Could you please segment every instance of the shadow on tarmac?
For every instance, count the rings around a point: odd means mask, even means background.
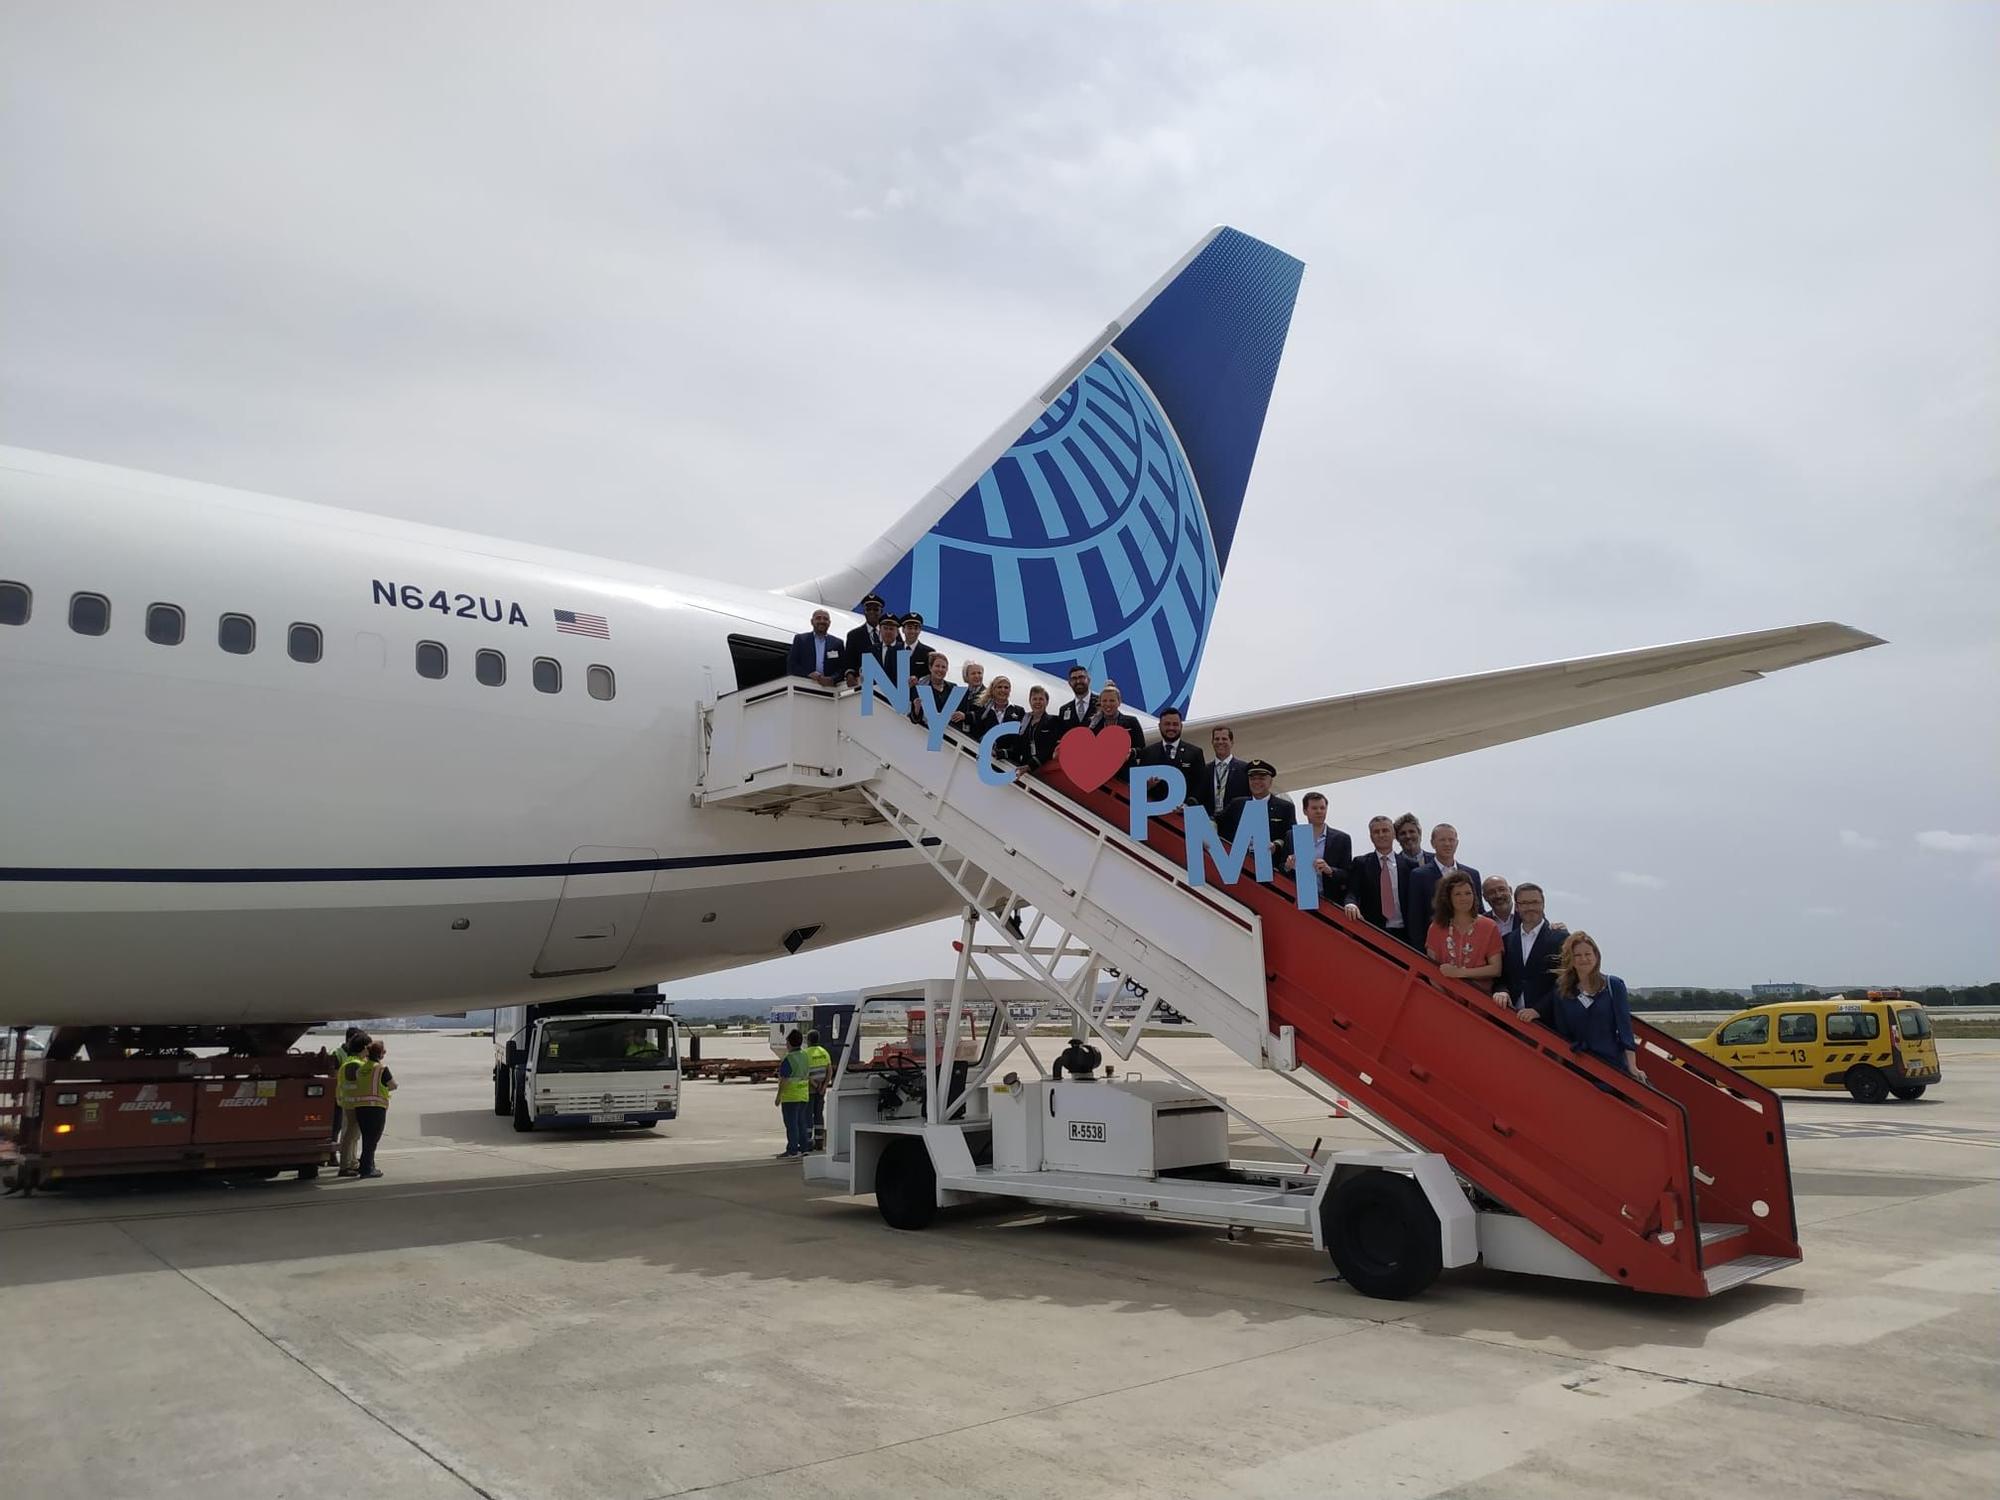
[[[296,1261],[299,1276],[316,1280],[341,1259],[491,1243],[583,1266],[635,1261],[675,1275],[756,1280],[818,1296],[861,1285],[952,1293],[1001,1303],[1026,1300],[1112,1313],[1170,1310],[1195,1319],[1225,1314],[1255,1324],[1307,1317],[1403,1324],[1423,1334],[1538,1340],[1556,1335],[1577,1350],[1609,1350],[1641,1344],[1700,1347],[1716,1327],[1770,1307],[1800,1303],[1808,1294],[1797,1288],[1757,1283],[1710,1301],[1684,1301],[1599,1286],[1470,1269],[1448,1273],[1419,1298],[1399,1304],[1365,1299],[1336,1284],[1328,1258],[1297,1239],[1180,1223],[1066,1214],[1006,1202],[946,1210],[925,1233],[901,1233],[881,1224],[873,1203],[802,1190],[796,1168],[761,1160],[535,1173],[429,1182],[204,1184],[195,1203],[187,1191],[78,1182],[62,1195],[73,1202],[130,1211],[65,1216],[36,1229],[15,1215],[0,1240],[0,1287],[50,1284],[157,1269],[161,1260],[187,1272]],[[82,1235],[120,1239],[88,1254]]]

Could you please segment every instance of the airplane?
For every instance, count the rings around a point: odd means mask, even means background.
[[[281,1048],[327,1017],[445,1013],[651,984],[931,921],[954,909],[949,894],[909,847],[884,831],[693,806],[702,705],[785,672],[785,651],[812,607],[828,607],[842,637],[867,592],[923,613],[938,648],[1065,701],[1064,673],[1079,660],[1150,715],[1190,702],[1304,266],[1236,229],[1208,232],[943,480],[842,569],[779,589],[734,586],[627,563],[10,448],[0,456],[0,1024],[83,1028],[199,1027]],[[1278,761],[1295,788],[1406,766],[1752,680],[1763,673],[1880,643],[1847,625],[1818,623],[1289,704],[1231,716],[1241,744]]]

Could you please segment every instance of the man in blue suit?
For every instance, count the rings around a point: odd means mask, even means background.
[[[1397,849],[1393,821],[1384,814],[1371,818],[1368,829],[1373,851],[1354,860],[1348,870],[1346,910],[1351,917],[1364,920],[1423,952],[1430,917],[1417,911],[1412,883],[1418,867]]]
[[[1426,925],[1430,921],[1436,891],[1443,878],[1455,871],[1463,871],[1472,882],[1475,899],[1474,914],[1486,914],[1481,873],[1476,868],[1457,862],[1456,856],[1459,840],[1455,828],[1448,823],[1438,823],[1431,830],[1431,857],[1415,874],[1413,887],[1419,910]]]
[[[822,687],[835,687],[841,682],[845,669],[844,643],[830,634],[830,614],[822,608],[811,616],[812,630],[794,636],[788,655],[788,671],[791,675],[805,677]]]

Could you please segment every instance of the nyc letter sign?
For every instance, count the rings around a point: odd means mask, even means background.
[[[1132,768],[1128,834],[1136,841],[1146,842],[1151,818],[1184,811],[1187,877],[1193,886],[1207,885],[1207,864],[1212,857],[1221,882],[1231,885],[1241,880],[1247,863],[1260,883],[1273,879],[1273,854],[1267,818],[1244,817],[1233,850],[1221,836],[1205,806],[1188,804],[1186,777],[1177,766],[1141,766]],[[1131,744],[1124,728],[1111,724],[1098,732],[1079,725],[1066,733],[1058,745],[1057,760],[1065,774],[1083,791],[1097,790],[1123,767]],[[873,715],[878,687],[893,702],[910,700],[910,650],[899,650],[896,677],[892,679],[872,655],[862,656],[859,671],[863,715]],[[1319,904],[1319,879],[1314,863],[1310,825],[1301,823],[1290,834],[1298,908],[1315,911]],[[951,716],[960,711],[968,689],[955,683],[940,705],[931,693],[917,693],[916,700],[928,725],[927,750],[940,752]],[[978,774],[987,785],[1004,785],[1014,779],[1014,772],[998,768],[992,760],[1000,742],[1021,732],[1019,722],[1000,722],[984,733],[979,745]]]

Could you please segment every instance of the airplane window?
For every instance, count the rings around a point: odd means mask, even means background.
[[[31,610],[32,595],[26,586],[15,582],[0,582],[0,624],[18,626],[27,623]]]
[[[431,679],[442,679],[447,675],[448,659],[446,649],[443,645],[430,641],[419,642],[416,648],[416,668],[420,676]]]
[[[288,654],[293,661],[310,664],[319,662],[323,654],[323,640],[321,631],[317,626],[306,623],[293,623],[288,631]]]
[[[593,665],[588,668],[587,677],[587,688],[591,697],[602,700],[611,700],[615,695],[615,679],[611,668],[599,665]]]
[[[561,665],[557,660],[549,658],[535,658],[533,665],[533,683],[536,690],[545,693],[559,693],[561,689],[562,677]]]
[[[156,603],[149,606],[146,618],[145,633],[149,643],[175,647],[183,642],[185,633],[185,616],[181,608],[170,604]]]
[[[89,593],[79,593],[72,596],[70,607],[70,627],[77,633],[94,636],[104,635],[108,629],[110,610],[108,599],[101,595]]]
[[[224,651],[233,654],[250,654],[255,650],[256,630],[254,619],[246,615],[227,612],[220,617],[218,628],[218,643]]]
[[[475,656],[475,677],[482,685],[497,686],[504,684],[506,673],[505,656],[497,650],[481,649]]]

